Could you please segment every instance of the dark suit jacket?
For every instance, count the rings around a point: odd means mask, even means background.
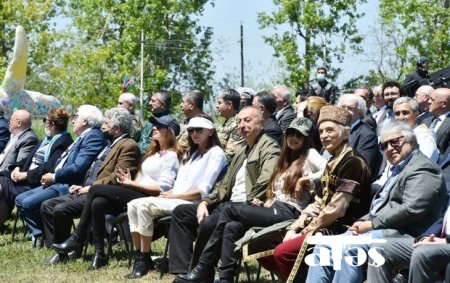
[[[438,129],[436,133],[436,143],[439,150],[441,154],[441,158],[446,151],[449,145],[450,141],[450,118],[446,117]],[[429,127],[434,119],[436,118],[434,116],[424,120],[424,124],[425,124]]]
[[[396,180],[393,184],[382,204],[375,217],[371,217],[370,213],[361,219],[372,221],[373,229],[383,231],[383,237],[396,237],[408,235],[411,237],[416,237],[420,235],[438,218],[446,204],[446,190],[442,175],[441,169],[432,161],[417,150],[401,173],[400,172]],[[378,197],[383,187],[375,194],[374,198]]]
[[[364,117],[363,120],[364,123],[370,127],[375,130],[375,133],[377,130],[377,124],[375,120],[368,109],[367,112]]]
[[[283,133],[280,127],[276,121],[274,116],[271,116],[266,119],[265,120],[264,133],[279,143],[279,145],[282,145],[283,139]]]
[[[140,151],[137,143],[131,138],[123,138],[117,142],[113,146],[108,154],[105,158],[97,174],[96,179],[93,184],[117,184],[117,180],[115,175],[115,171],[119,168],[126,172],[127,169],[129,169],[133,180],[138,170],[139,161],[140,157]]]
[[[6,146],[10,138],[10,135],[8,122],[4,117],[0,117],[0,152],[2,152]]]
[[[376,178],[378,174],[379,168],[381,164],[382,159],[382,155],[379,149],[376,131],[370,127],[361,120],[355,127],[351,129],[349,139],[349,144],[357,153],[363,157],[371,169],[372,177]]]
[[[276,120],[280,127],[283,132],[284,133],[289,126],[292,121],[296,118],[296,115],[292,106],[288,106],[279,113],[281,114],[278,115]]]
[[[55,183],[61,183],[71,185],[75,184],[78,185],[83,185],[84,177],[90,166],[98,155],[107,144],[102,132],[98,128],[93,128],[85,134],[74,146],[69,154],[63,167],[55,172]]]
[[[419,125],[423,123],[424,123],[424,121],[432,116],[433,115],[429,112],[423,112],[417,117],[416,122],[416,124]]]
[[[0,175],[6,174],[11,170],[12,170],[17,166],[22,167],[24,163],[28,158],[28,157],[38,142],[38,138],[32,129],[29,128],[20,134],[16,142],[9,150],[4,157],[3,161],[0,165]]]
[[[38,186],[40,185],[40,181],[42,176],[47,173],[53,170],[56,162],[61,155],[69,146],[73,141],[73,140],[68,132],[67,134],[61,135],[52,145],[50,149],[50,155],[48,161],[33,169],[29,171],[29,167],[31,166],[34,155],[41,145],[42,141],[37,145],[31,153],[28,158],[23,165],[20,171],[23,172],[27,172],[27,184],[33,187],[33,185]]]
[[[437,236],[440,236],[441,230],[442,232],[444,216],[448,206],[450,205],[450,154],[450,150],[447,150],[445,154],[443,159],[439,161],[440,166],[443,172],[443,174],[447,190],[447,196],[448,200],[447,205],[442,211],[440,216],[438,220],[434,223],[420,236],[418,237],[421,238],[433,234]]]

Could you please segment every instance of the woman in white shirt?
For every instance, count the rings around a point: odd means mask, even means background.
[[[153,124],[152,135],[153,141],[143,159],[137,177],[133,180],[134,176],[131,176],[130,171],[124,172],[118,168],[117,177],[118,185],[94,185],[90,187],[80,220],[79,224],[73,233],[66,241],[61,244],[53,244],[52,247],[59,253],[67,253],[78,248],[84,243],[85,237],[89,228],[89,223],[92,222],[93,237],[93,241],[95,249],[95,255],[89,268],[90,270],[97,269],[108,264],[108,259],[104,251],[105,214],[117,215],[126,211],[128,202],[135,199],[147,197],[152,195],[156,196],[171,190],[174,185],[175,180],[179,167],[182,151],[176,140],[176,136],[180,130],[179,124],[169,115],[158,117],[152,117],[149,121]]]
[[[195,269],[202,270],[210,270],[217,264],[216,260],[221,259],[220,276],[221,282],[233,282],[239,257],[239,252],[235,250],[235,242],[241,238],[250,227],[267,227],[279,222],[297,218],[301,212],[310,202],[312,185],[319,181],[327,162],[314,148],[310,133],[312,122],[306,118],[295,118],[286,131],[281,154],[268,185],[267,194],[267,200],[264,202],[256,198],[250,204],[242,203],[234,203],[224,208],[219,217],[218,224],[205,247],[197,265],[191,273],[199,272]],[[219,238],[222,243],[215,243]]]
[[[154,266],[150,256],[151,242],[154,230],[154,220],[163,216],[170,215],[173,209],[180,204],[187,204],[194,200],[198,200],[208,195],[217,178],[220,174],[227,164],[227,159],[223,151],[220,147],[220,142],[216,132],[215,127],[211,119],[206,115],[200,115],[190,119],[187,127],[189,135],[188,137],[190,148],[183,160],[181,165],[174,185],[172,189],[166,192],[162,192],[158,197],[152,197],[137,199],[128,203],[128,213],[130,229],[136,253],[132,271],[126,277],[131,279],[141,277],[148,273]]]

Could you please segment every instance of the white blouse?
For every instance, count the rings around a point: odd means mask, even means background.
[[[178,172],[180,163],[176,152],[172,151],[166,151],[162,153],[157,153],[150,156],[145,159],[141,166],[141,171],[135,180],[141,185],[159,185],[162,191],[166,191],[170,190],[173,186]]]
[[[222,149],[218,146],[214,146],[208,150],[204,155],[200,155],[198,151],[195,151],[187,162],[180,167],[173,189],[173,194],[177,194],[184,193],[193,189],[200,189],[201,197],[202,198],[208,195],[217,178],[227,164],[227,159]]]

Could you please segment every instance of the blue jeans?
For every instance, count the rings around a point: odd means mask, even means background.
[[[61,184],[57,183],[45,188],[41,186],[22,193],[17,196],[15,201],[17,209],[19,210],[28,228],[30,229],[31,233],[34,237],[38,237],[42,235],[42,222],[40,212],[40,207],[42,203],[46,200],[60,196],[65,195],[69,193],[69,185],[65,184]]]
[[[308,272],[306,283],[327,283],[331,282],[336,283],[359,283],[363,281],[362,268],[364,264],[360,266],[349,265],[344,258],[347,257],[351,257],[356,258],[357,254],[357,250],[353,247],[358,247],[366,252],[370,249],[371,245],[363,244],[365,245],[351,245],[343,247],[343,255],[341,261],[341,270],[334,270],[333,265],[329,266],[310,266]],[[382,239],[382,230],[374,230],[363,234],[360,236],[370,236],[375,239]],[[313,254],[316,255],[320,254],[320,250],[328,249],[331,257],[331,247],[327,245],[317,245],[314,249]],[[352,232],[348,231],[341,235],[348,236],[352,236]],[[315,257],[315,262],[319,262],[319,258]]]

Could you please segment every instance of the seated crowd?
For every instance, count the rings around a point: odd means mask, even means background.
[[[372,88],[357,87],[352,94],[337,96],[332,86],[324,87],[320,82],[307,94],[294,108],[290,91],[286,86],[276,86],[270,91],[255,92],[248,88],[222,90],[218,95],[217,110],[223,122],[219,126],[203,112],[204,96],[198,91],[189,91],[182,96],[181,109],[186,118],[180,125],[171,114],[172,95],[166,90],[154,91],[149,102],[152,115],[144,124],[134,112],[137,100],[133,94],[125,93],[119,97],[118,106],[102,112],[93,105],[81,105],[72,116],[74,141],[67,130],[70,114],[64,109],[52,109],[44,119],[45,138],[40,142],[31,128],[31,115],[25,110],[16,110],[9,119],[9,139],[0,155],[0,227],[4,232],[4,226],[15,206],[36,244],[54,249],[56,255],[43,261],[49,266],[79,257],[89,234],[95,250],[89,270],[95,270],[108,265],[109,258],[105,252],[106,216],[126,213],[134,251],[133,266],[126,279],[140,278],[156,268],[151,256],[152,242],[156,237],[155,223],[160,217],[170,216],[169,272],[175,275],[174,282],[213,282],[216,276],[223,282],[234,282],[238,274],[239,262],[253,259],[283,282],[391,282],[401,274],[411,282],[434,282],[438,276],[450,281],[450,210],[449,201],[450,175],[447,168],[450,163],[450,88],[418,87],[414,97],[406,96],[401,85],[393,80]],[[339,257],[332,257],[332,246],[327,244],[312,245],[307,239],[315,235],[366,236],[386,243],[351,244]],[[375,247],[385,261],[382,265],[350,262],[348,258],[356,259]],[[332,260],[330,264],[319,264],[327,254]],[[71,232],[76,218],[80,221]]]

